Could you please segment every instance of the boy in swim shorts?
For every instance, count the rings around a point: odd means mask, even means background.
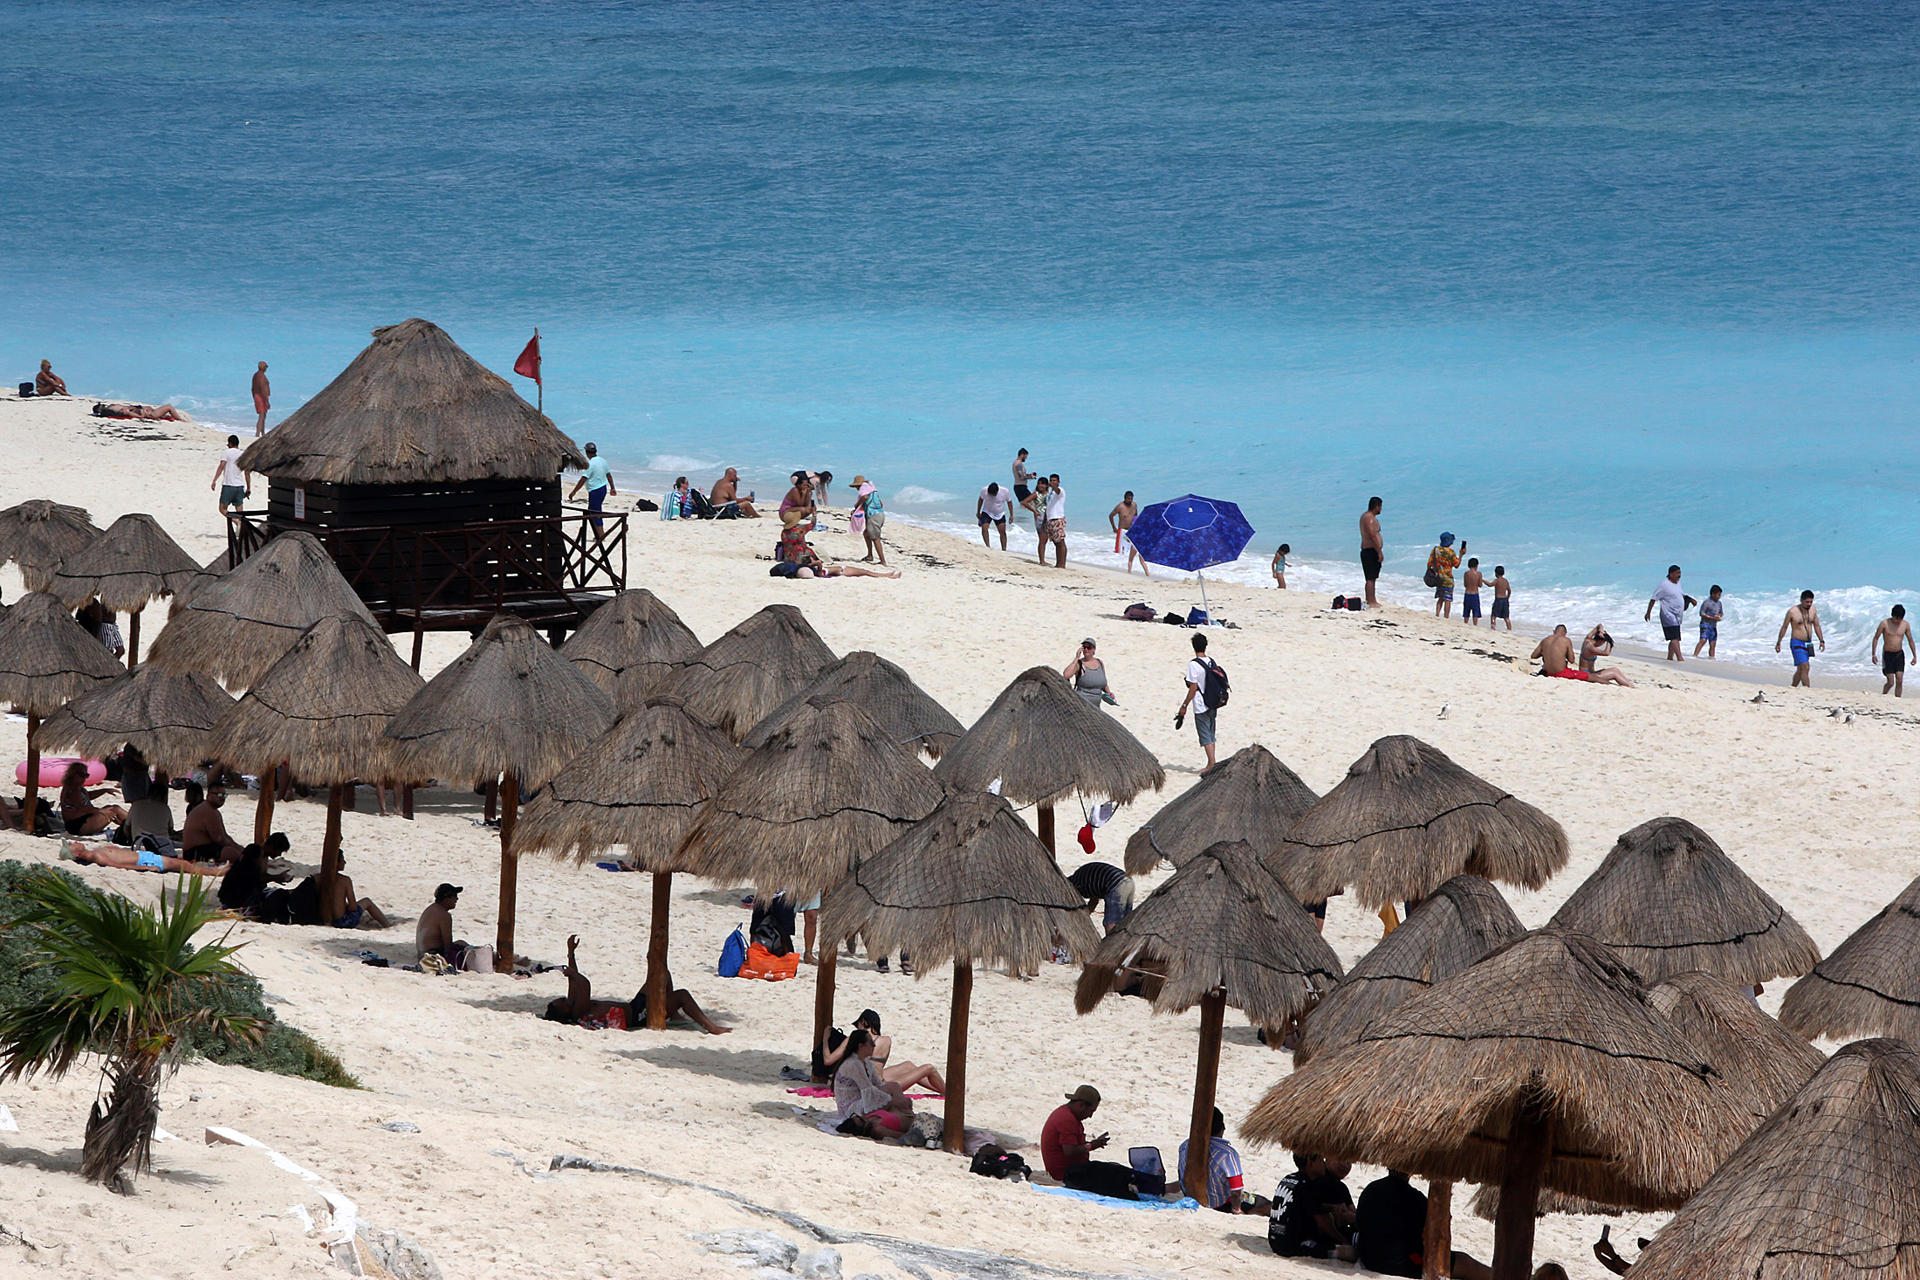
[[[1505,576],[1505,567],[1496,565],[1493,582],[1494,596],[1488,629],[1493,630],[1498,622],[1504,619],[1507,623],[1507,629],[1510,633],[1512,629],[1510,613],[1511,584]]]
[[[1696,658],[1700,656],[1702,648],[1706,649],[1708,658],[1714,658],[1717,647],[1717,626],[1724,617],[1725,608],[1722,596],[1722,587],[1717,584],[1711,587],[1709,598],[1699,606],[1699,636],[1693,653]]]
[[[1482,615],[1480,596],[1480,590],[1485,580],[1478,567],[1479,562],[1477,557],[1468,560],[1463,583],[1464,592],[1461,619],[1477,627]]]

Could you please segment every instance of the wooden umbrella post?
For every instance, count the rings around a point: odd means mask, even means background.
[[[519,779],[517,773],[507,772],[501,782],[499,789],[501,806],[500,829],[501,862],[499,911],[496,941],[496,965],[506,965],[505,971],[511,973],[514,966],[514,936],[517,887],[517,856],[511,848],[514,829],[516,825],[519,794]]]
[[[819,946],[817,965],[812,1047],[821,1045],[824,1037],[833,1020],[837,979],[837,958],[838,944]]]
[[[36,737],[41,718],[29,710],[28,717],[28,742],[25,789],[23,805],[24,830],[31,836],[35,830],[35,822],[38,803],[40,752]]]
[[[1530,1280],[1538,1196],[1552,1152],[1553,1119],[1543,1098],[1532,1094],[1517,1107],[1510,1128],[1495,1224],[1495,1242],[1491,1272],[1493,1280]]]
[[[278,784],[278,767],[271,767],[262,772],[259,780],[260,790],[256,805],[254,828],[254,843],[263,845],[270,834]]]
[[[672,871],[655,871],[652,876],[652,902],[645,987],[647,995],[647,1027],[652,1030],[662,1030],[666,1028],[670,990],[668,969],[669,917],[671,902]]]
[[[497,779],[489,779],[485,785],[485,801],[483,817],[487,824],[493,823],[496,817],[496,808],[499,784]]]
[[[1038,836],[1050,854],[1055,854],[1055,817],[1053,805],[1048,803],[1038,806],[1037,826]]]
[[[1429,1179],[1428,1184],[1428,1198],[1422,1245],[1423,1264],[1422,1280],[1448,1280],[1451,1276],[1451,1194],[1453,1185],[1452,1181]]]
[[[1391,934],[1401,923],[1400,918],[1393,904],[1389,903],[1382,908],[1378,914],[1383,926],[1383,938]]]
[[[128,623],[126,665],[129,672],[133,671],[138,664],[141,610],[130,610]]]
[[[968,1019],[973,978],[972,966],[969,962],[955,959],[948,1043],[943,1148],[949,1152],[961,1153],[964,1141],[964,1113],[967,1035]]]
[[[323,915],[331,899],[339,871],[341,856],[343,785],[336,783],[329,786],[328,807],[323,848],[323,856],[318,886]]]
[[[1213,1114],[1223,1032],[1225,994],[1223,988],[1215,988],[1202,998],[1199,1043],[1190,1129],[1182,1178],[1185,1192],[1207,1208],[1219,1207],[1208,1204],[1207,1189]]]

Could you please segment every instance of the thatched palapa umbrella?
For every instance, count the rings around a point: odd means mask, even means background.
[[[120,517],[102,534],[66,558],[54,576],[51,589],[71,609],[97,598],[106,609],[128,613],[127,666],[132,670],[138,663],[141,612],[151,600],[175,594],[201,572],[199,564],[147,514],[133,513]]]
[[[1552,925],[1584,933],[1606,944],[1650,983],[1681,972],[1705,969],[1748,987],[1779,976],[1804,974],[1819,961],[1819,951],[1802,927],[1734,863],[1704,831],[1682,818],[1666,817],[1648,821],[1624,833],[1599,867],[1566,900],[1552,918]]]
[[[1204,1203],[1224,1011],[1231,1004],[1275,1036],[1309,1007],[1310,993],[1330,987],[1342,977],[1340,962],[1309,916],[1244,841],[1220,842],[1191,858],[1102,940],[1077,984],[1075,1007],[1083,1016],[1138,974],[1152,972],[1162,979],[1154,1011],[1178,1014],[1198,1003],[1202,1012],[1187,1160],[1182,1175],[1187,1192]]]
[[[27,591],[47,590],[57,569],[68,557],[102,534],[84,509],[43,499],[32,499],[0,511],[0,564],[11,562],[19,564]]]
[[[702,647],[696,636],[671,608],[646,589],[628,589],[594,610],[562,647],[560,653],[581,668],[625,713],[643,705],[655,688],[678,664],[694,656]]]
[[[1281,852],[1280,870],[1288,886],[1304,901],[1323,899],[1350,885],[1361,905],[1386,914],[1396,901],[1418,902],[1455,875],[1470,874],[1535,890],[1568,861],[1568,842],[1563,828],[1551,817],[1469,772],[1436,748],[1408,736],[1390,736],[1378,740],[1351,767],[1346,778],[1299,817]]]
[[[658,684],[655,691],[682,699],[691,712],[739,740],[785,699],[800,690],[835,657],[795,606],[775,603],[750,616],[684,662]]]
[[[382,736],[388,722],[422,686],[421,677],[404,662],[376,626],[358,617],[333,615],[312,623],[219,722],[209,736],[208,753],[234,767],[263,773],[286,761],[301,779],[328,787],[328,811],[319,886],[322,903],[329,902],[340,865],[341,814],[345,784],[363,776],[383,777],[391,773],[390,746]]]
[[[1004,798],[971,791],[948,796],[933,812],[880,852],[860,863],[851,876],[828,892],[822,906],[823,939],[863,933],[876,951],[909,950],[914,956],[917,979],[949,959],[954,968],[947,1062],[944,1146],[959,1152],[964,1137],[967,1029],[974,966],[1001,963],[1022,972],[1044,963],[1057,936],[1076,954],[1092,954],[1099,940],[1084,910],[1085,900],[1060,872],[1052,856]]]
[[[1245,840],[1263,860],[1276,853],[1295,819],[1320,797],[1264,746],[1254,744],[1239,750],[1158,811],[1127,840],[1124,868],[1132,875],[1147,875],[1164,859],[1178,867],[1220,841]]]
[[[560,771],[525,808],[515,840],[521,852],[543,851],[584,861],[616,845],[625,847],[627,863],[653,874],[647,980],[649,1027],[665,1028],[669,990],[666,984],[672,874],[687,869],[677,853],[681,840],[709,799],[747,758],[749,752],[687,712],[676,699],[655,698],[627,713]]]
[[[1053,806],[1072,793],[1126,803],[1142,792],[1164,787],[1166,773],[1156,758],[1118,721],[1087,705],[1057,671],[1041,665],[1019,675],[996,699],[955,747],[946,753],[935,768],[935,775],[952,790],[985,791],[998,779],[1001,794],[1017,805],[1038,804],[1038,832],[1049,852],[1055,848]]]
[[[172,773],[182,773],[211,758],[207,740],[214,725],[234,706],[234,700],[216,681],[202,674],[175,675],[147,664],[125,673],[107,684],[72,701],[41,724],[36,737],[41,750],[71,750],[86,756],[103,757],[131,744],[147,761]]]
[[[877,654],[865,650],[852,652],[826,666],[798,693],[787,699],[756,725],[743,741],[752,749],[762,745],[811,698],[822,696],[843,698],[862,707],[896,742],[910,750],[923,751],[937,761],[965,732],[956,718],[916,684],[904,669]]]
[[[397,768],[407,778],[501,778],[499,913],[496,950],[510,970],[513,966],[518,852],[515,840],[519,794],[543,785],[615,721],[613,701],[581,671],[547,644],[530,625],[508,613],[495,616],[469,648],[425,685],[393,719],[386,732]]]
[[[1324,1053],[1273,1087],[1241,1130],[1255,1140],[1281,1142],[1293,1149],[1361,1159],[1433,1178],[1501,1184],[1492,1272],[1496,1280],[1521,1280],[1530,1273],[1537,1196],[1542,1187],[1601,1202],[1650,1209],[1675,1207],[1702,1183],[1750,1116],[1741,1095],[1725,1086],[1697,1051],[1652,1005],[1638,978],[1598,942],[1566,931],[1542,930],[1524,936],[1372,1021],[1356,1042]]]
[[[1780,1022],[1789,1029],[1810,1039],[1820,1037],[1838,1040],[1856,1036],[1890,1036],[1920,1044],[1920,879],[1914,880],[1894,900],[1852,934],[1788,990],[1782,1004]]]
[[[187,606],[197,591],[226,574],[231,567],[231,551],[224,550],[203,565],[194,576],[175,588],[173,597],[174,607],[180,609]]]
[[[74,700],[103,687],[123,673],[113,654],[75,621],[55,596],[38,590],[25,594],[0,617],[0,700],[24,711],[28,718],[27,777],[23,812],[26,832],[33,832],[38,800],[40,749],[37,741],[40,722]]]
[[[841,881],[854,867],[934,810],[943,793],[931,774],[856,704],[839,698],[816,697],[795,714],[740,766],[694,821],[676,854],[697,875],[726,883],[751,884],[761,891],[790,890],[801,905]],[[823,928],[818,941],[814,1044],[831,1025],[838,945],[849,934]]]
[[[1869,1039],[1844,1046],[1747,1139],[1668,1223],[1632,1267],[1633,1280],[1703,1280],[1722,1277],[1762,1277],[1766,1280],[1911,1280],[1920,1274],[1920,1186],[1913,1171],[1920,1166],[1920,1052],[1903,1040]]]

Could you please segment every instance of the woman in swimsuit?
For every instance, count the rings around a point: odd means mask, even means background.
[[[544,1015],[547,1020],[578,1025],[607,1025],[611,1013],[617,1008],[623,1016],[625,1030],[636,1030],[645,1026],[647,1009],[646,993],[644,988],[629,1002],[597,1000],[592,998],[590,981],[577,967],[576,956],[579,939],[575,934],[568,939],[568,961],[563,971],[568,981],[568,996],[551,1001]],[[733,1029],[713,1022],[684,989],[674,989],[669,975],[666,983],[669,988],[668,1017],[683,1015],[710,1034],[726,1034]]]
[[[1118,702],[1112,690],[1104,663],[1095,655],[1096,643],[1092,637],[1083,640],[1078,654],[1062,671],[1063,676],[1073,681],[1074,687],[1083,700],[1096,707],[1108,702]]]
[[[97,835],[109,826],[126,822],[126,810],[118,806],[98,807],[93,802],[94,797],[107,793],[105,787],[89,792],[85,786],[87,767],[84,762],[74,761],[64,771],[60,799],[61,813],[68,835]]]

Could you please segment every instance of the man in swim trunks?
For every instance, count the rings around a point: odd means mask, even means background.
[[[1529,656],[1542,662],[1540,675],[1584,682],[1593,682],[1631,687],[1630,683],[1617,668],[1593,672],[1583,671],[1575,664],[1573,646],[1564,624],[1559,624],[1551,634],[1540,641]]]
[[[1685,609],[1696,602],[1690,597],[1686,596],[1679,585],[1682,575],[1681,566],[1670,565],[1666,578],[1656,589],[1649,601],[1642,620],[1650,620],[1655,607],[1659,607],[1663,636],[1667,643],[1667,659],[1676,662],[1685,661],[1681,651],[1681,627]]]
[[[1026,465],[1030,452],[1022,447],[1017,453],[1013,468],[1013,492],[1014,500],[1024,506],[1032,493],[1032,483],[1040,478],[1037,474],[1029,471]]]
[[[35,396],[65,396],[70,394],[64,381],[51,370],[50,360],[43,359],[35,379]]]
[[[1476,557],[1468,560],[1463,582],[1462,620],[1477,627],[1482,615],[1480,597],[1480,591],[1485,581],[1484,576],[1479,569],[1479,561]]]
[[[996,482],[992,482],[980,492],[976,506],[976,513],[983,544],[990,549],[989,534],[989,524],[997,528],[1001,550],[1007,550],[1007,527],[1011,504],[1008,493]]]
[[[750,499],[741,499],[738,494],[739,479],[736,468],[728,467],[722,477],[714,482],[709,498],[715,508],[718,519],[737,518],[757,518],[759,514]]]
[[[69,843],[65,852],[74,861],[82,864],[122,869],[198,875],[224,875],[229,868],[226,864],[202,864],[145,850],[126,849],[116,845],[88,846],[76,840]]]
[[[1138,509],[1133,491],[1126,491],[1121,501],[1110,512],[1110,524],[1115,533],[1115,553],[1119,552],[1123,541],[1138,515]],[[1133,564],[1138,560],[1142,568],[1143,576],[1150,577],[1147,563],[1129,543],[1126,571],[1130,573]]]
[[[226,516],[230,507],[238,511],[250,492],[251,473],[242,467],[240,461],[242,455],[238,435],[228,435],[227,447],[220,456],[210,488],[219,487],[219,509],[222,516]]]
[[[1916,658],[1920,658],[1920,648],[1916,648],[1911,625],[1906,621],[1904,605],[1896,604],[1891,608],[1889,617],[1879,624],[1872,641],[1873,655],[1880,661],[1885,679],[1883,695],[1889,693],[1897,697],[1903,696],[1903,677],[1909,650],[1913,650]]]
[[[1725,610],[1722,587],[1717,584],[1711,587],[1709,597],[1699,606],[1699,633],[1693,656],[1698,658],[1704,646],[1709,659],[1715,658],[1717,649],[1717,627],[1724,618]]]
[[[1790,648],[1795,669],[1790,687],[1811,687],[1810,666],[1815,651],[1813,646],[1817,639],[1819,652],[1824,652],[1825,645],[1823,632],[1814,603],[1815,593],[1810,590],[1802,590],[1799,604],[1786,610],[1776,641],[1776,652],[1780,652],[1782,640],[1791,633]]]
[[[226,788],[217,784],[209,787],[204,800],[189,811],[184,821],[180,843],[185,857],[194,861],[208,861],[223,865],[238,861],[244,852],[229,836],[221,814],[226,798]]]
[[[1054,568],[1064,568],[1067,554],[1066,537],[1066,517],[1063,486],[1059,474],[1050,474],[1047,479],[1047,493],[1044,509],[1045,520],[1041,532],[1040,561],[1045,564],[1046,547],[1052,544],[1055,554]]]
[[[264,361],[260,361],[252,378],[251,387],[252,398],[257,415],[256,437],[263,436],[266,428],[266,416],[270,406],[270,382],[267,375],[268,364]]]
[[[1367,608],[1377,608],[1376,583],[1381,571],[1383,555],[1383,539],[1379,519],[1384,502],[1379,496],[1370,497],[1369,503],[1359,522],[1361,539],[1360,560],[1365,582],[1365,599]]]
[[[1504,566],[1496,565],[1493,582],[1494,596],[1488,627],[1492,631],[1497,623],[1503,620],[1507,621],[1507,630],[1511,632],[1510,606],[1512,590],[1510,581],[1506,578]]]

